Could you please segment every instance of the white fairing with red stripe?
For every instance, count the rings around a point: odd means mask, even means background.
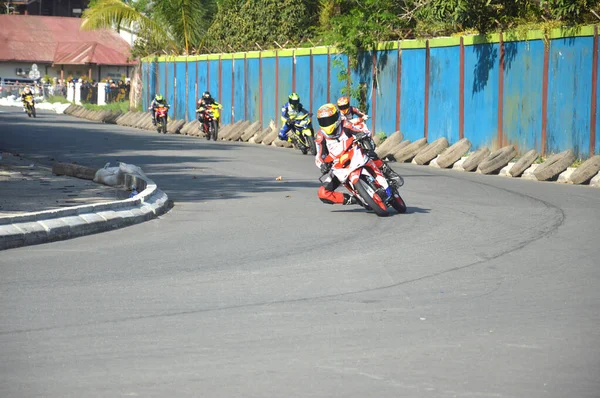
[[[369,157],[365,155],[360,147],[355,145],[354,137],[343,134],[336,140],[325,140],[330,154],[334,159],[332,171],[339,181],[343,183],[349,182],[354,186],[362,173],[371,177],[370,172],[363,168],[365,165],[370,164],[375,173],[375,177],[380,186],[387,190],[389,184],[378,168],[374,165]]]

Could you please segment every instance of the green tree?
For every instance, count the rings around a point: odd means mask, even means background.
[[[297,43],[304,38],[313,36],[313,22],[317,16],[317,1],[279,0],[224,0],[219,3],[217,13],[213,23],[209,30],[209,35],[205,45],[208,49],[216,51],[229,51],[233,48],[237,51],[245,49],[257,49],[256,44],[262,47],[271,48],[276,47],[275,41],[282,44],[288,41]]]
[[[207,29],[211,22],[216,6],[215,0],[129,0],[95,0],[83,15],[82,30],[90,30],[108,28],[114,28],[133,27],[137,32],[139,38],[134,50],[140,55],[144,55],[162,50],[171,53],[189,53],[200,45],[203,31]]]

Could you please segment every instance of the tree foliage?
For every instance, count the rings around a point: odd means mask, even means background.
[[[82,30],[89,30],[107,28],[134,28],[138,33],[138,38],[133,53],[137,55],[145,55],[156,52],[163,51],[170,53],[189,53],[195,48],[199,47],[205,30],[209,28],[216,6],[216,2],[212,0],[94,0],[83,14]]]
[[[261,47],[273,48],[277,46],[275,42],[282,44],[288,41],[296,43],[314,33],[312,28],[317,10],[317,1],[279,0],[223,0],[218,6],[218,11],[208,32],[209,39],[204,44],[209,49],[219,51],[258,49],[257,44]]]
[[[362,50],[374,49],[378,42],[419,37],[428,37],[461,33],[486,33],[523,27],[573,26],[578,24],[597,22],[600,18],[593,10],[599,6],[600,0],[92,0],[91,6],[84,14],[84,29],[136,25],[139,29],[140,40],[136,44],[134,52],[139,55],[161,52],[173,53],[214,52],[226,52],[309,45],[314,42],[336,46],[353,58]]]

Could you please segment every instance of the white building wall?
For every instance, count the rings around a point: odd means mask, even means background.
[[[128,67],[124,66],[113,66],[101,65],[103,66],[92,65],[92,79],[99,81],[100,80],[109,78],[116,81],[120,80],[122,75],[129,77],[133,70],[133,66]],[[5,78],[29,78],[26,76],[16,76],[16,69],[20,68],[27,72],[31,69],[32,63],[10,62],[0,62],[0,77]],[[89,66],[83,65],[64,65],[64,78],[68,79],[70,76],[75,79],[84,76],[88,76],[89,70]],[[50,78],[55,78],[59,79],[61,76],[61,65],[53,66],[49,64],[36,63],[42,79],[47,73]]]

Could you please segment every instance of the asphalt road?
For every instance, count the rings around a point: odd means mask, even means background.
[[[16,151],[43,163],[53,159],[100,167],[116,160],[139,165],[175,203],[171,211],[159,219],[120,230],[55,243],[2,251],[0,262],[0,397],[83,397],[99,396],[190,397],[600,397],[600,189],[523,181],[408,165],[393,165],[407,180],[403,193],[409,213],[382,219],[357,207],[338,207],[321,204],[316,195],[318,171],[310,158],[295,151],[241,143],[208,142],[197,138],[159,134],[43,113],[34,121],[14,109],[0,108],[0,149]]]

